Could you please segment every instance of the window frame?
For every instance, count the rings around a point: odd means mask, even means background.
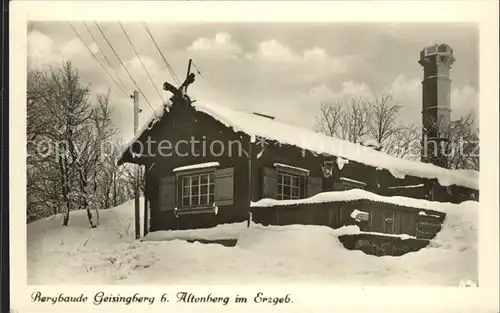
[[[215,202],[215,179],[216,173],[218,166],[210,167],[180,171],[175,172],[176,197],[176,207],[180,210],[184,210],[212,208]],[[194,186],[198,186],[198,204],[192,205],[192,198],[195,196],[191,194],[189,197],[184,197],[184,182],[185,178],[190,178],[190,194],[192,191],[192,177],[195,177],[198,176],[199,184]],[[208,175],[208,182],[201,185],[201,176],[205,176],[203,175]],[[205,194],[201,194],[201,189],[205,184],[207,187],[207,193]],[[200,204],[199,203],[201,199],[204,195],[208,196],[207,197],[207,202]],[[184,204],[184,198],[190,198],[188,206]],[[210,190],[210,186],[213,186],[213,194]]]
[[[277,172],[277,194],[278,200],[294,200],[301,199],[304,193],[303,190],[303,185],[304,177],[298,174],[279,170]],[[285,177],[289,177],[289,183],[285,185]],[[285,195],[285,187],[289,187],[289,193]],[[293,190],[297,190],[297,195],[295,198],[293,195]],[[294,179],[298,182],[296,186],[292,183]]]
[[[196,208],[211,207],[215,201],[215,170],[210,171],[203,171],[192,173],[183,174],[179,175],[180,184],[180,197],[179,206],[181,209]],[[199,183],[196,184],[192,184],[195,177]],[[206,182],[202,184],[203,178],[201,177],[206,177]],[[185,193],[186,187],[188,187],[189,191],[187,195]],[[202,191],[202,187],[206,187],[206,193]],[[185,204],[185,199],[189,199],[189,204]],[[197,203],[193,204],[193,199],[197,199]],[[193,193],[193,188],[196,188],[196,193]],[[188,185],[185,184],[186,180],[188,180]],[[202,202],[204,196],[206,200]]]
[[[309,174],[309,170],[283,164],[275,163],[274,167],[276,170],[276,196],[277,200],[295,200],[302,199],[306,196],[307,178]],[[293,197],[292,190],[297,190],[299,196]],[[284,191],[285,187],[289,187],[289,193],[285,195]],[[284,184],[285,177],[289,177],[289,184]],[[298,185],[294,186],[292,183],[295,177],[296,181],[297,179]]]
[[[347,190],[358,189],[362,189],[366,190],[367,184],[366,182],[356,180],[346,177],[340,177],[340,184],[345,192]]]

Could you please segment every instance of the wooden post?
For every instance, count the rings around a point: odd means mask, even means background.
[[[137,165],[135,179],[135,190],[134,209],[135,215],[134,213],[135,219],[135,239],[140,239],[140,216],[139,189],[139,185],[140,165]],[[134,136],[138,135],[137,134],[138,129],[139,99],[139,95],[138,91],[133,91],[134,111]]]
[[[192,59],[189,59],[188,67],[187,71],[186,80],[189,76],[190,72],[192,63]],[[183,92],[187,93],[187,91],[188,85],[185,86],[185,91]]]
[[[145,164],[144,177],[144,195],[143,193],[144,199],[144,203],[143,232],[143,236],[147,235],[149,228],[149,221],[148,198],[146,197],[147,185],[147,174],[148,172],[147,163]]]
[[[253,177],[254,171],[253,169],[254,167],[252,163],[253,156],[252,149],[252,143],[249,139],[248,152],[249,156],[248,157],[248,196],[249,200],[248,207],[248,216],[247,227],[250,227],[251,209],[251,203],[254,199],[254,195],[253,194],[254,190],[253,185]]]

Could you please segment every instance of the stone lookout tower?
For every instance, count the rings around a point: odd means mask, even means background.
[[[447,162],[444,148],[449,140],[449,129],[451,114],[450,92],[451,88],[450,69],[455,60],[451,47],[446,44],[434,44],[421,50],[420,55],[419,64],[423,66],[422,95],[422,111],[423,141],[422,162],[432,163],[439,166],[445,167]]]

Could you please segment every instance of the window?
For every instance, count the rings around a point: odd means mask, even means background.
[[[203,173],[191,175],[182,176],[182,206],[185,207],[208,206],[212,205],[214,201],[215,188],[214,179],[214,175],[213,171],[208,173]]]
[[[301,176],[293,175],[288,173],[278,172],[278,200],[300,199],[301,197],[302,184],[301,183]]]
[[[361,181],[359,181],[345,177],[340,177],[340,181],[341,185],[344,190],[357,189],[365,189],[366,185],[366,183]]]

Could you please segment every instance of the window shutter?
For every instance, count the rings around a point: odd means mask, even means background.
[[[277,187],[278,183],[277,178],[277,172],[275,169],[269,168],[264,168],[263,179],[263,198],[266,198],[277,199]]]
[[[214,180],[215,185],[215,189],[214,200],[216,205],[220,206],[229,205],[233,205],[234,191],[234,168],[226,168],[215,171]]]
[[[175,191],[176,193],[175,184],[175,176],[166,176],[160,180],[159,187],[159,211],[167,211],[174,210],[175,204]]]
[[[307,197],[311,197],[323,191],[322,184],[322,178],[320,177],[313,177],[309,176],[308,178],[307,176]]]

